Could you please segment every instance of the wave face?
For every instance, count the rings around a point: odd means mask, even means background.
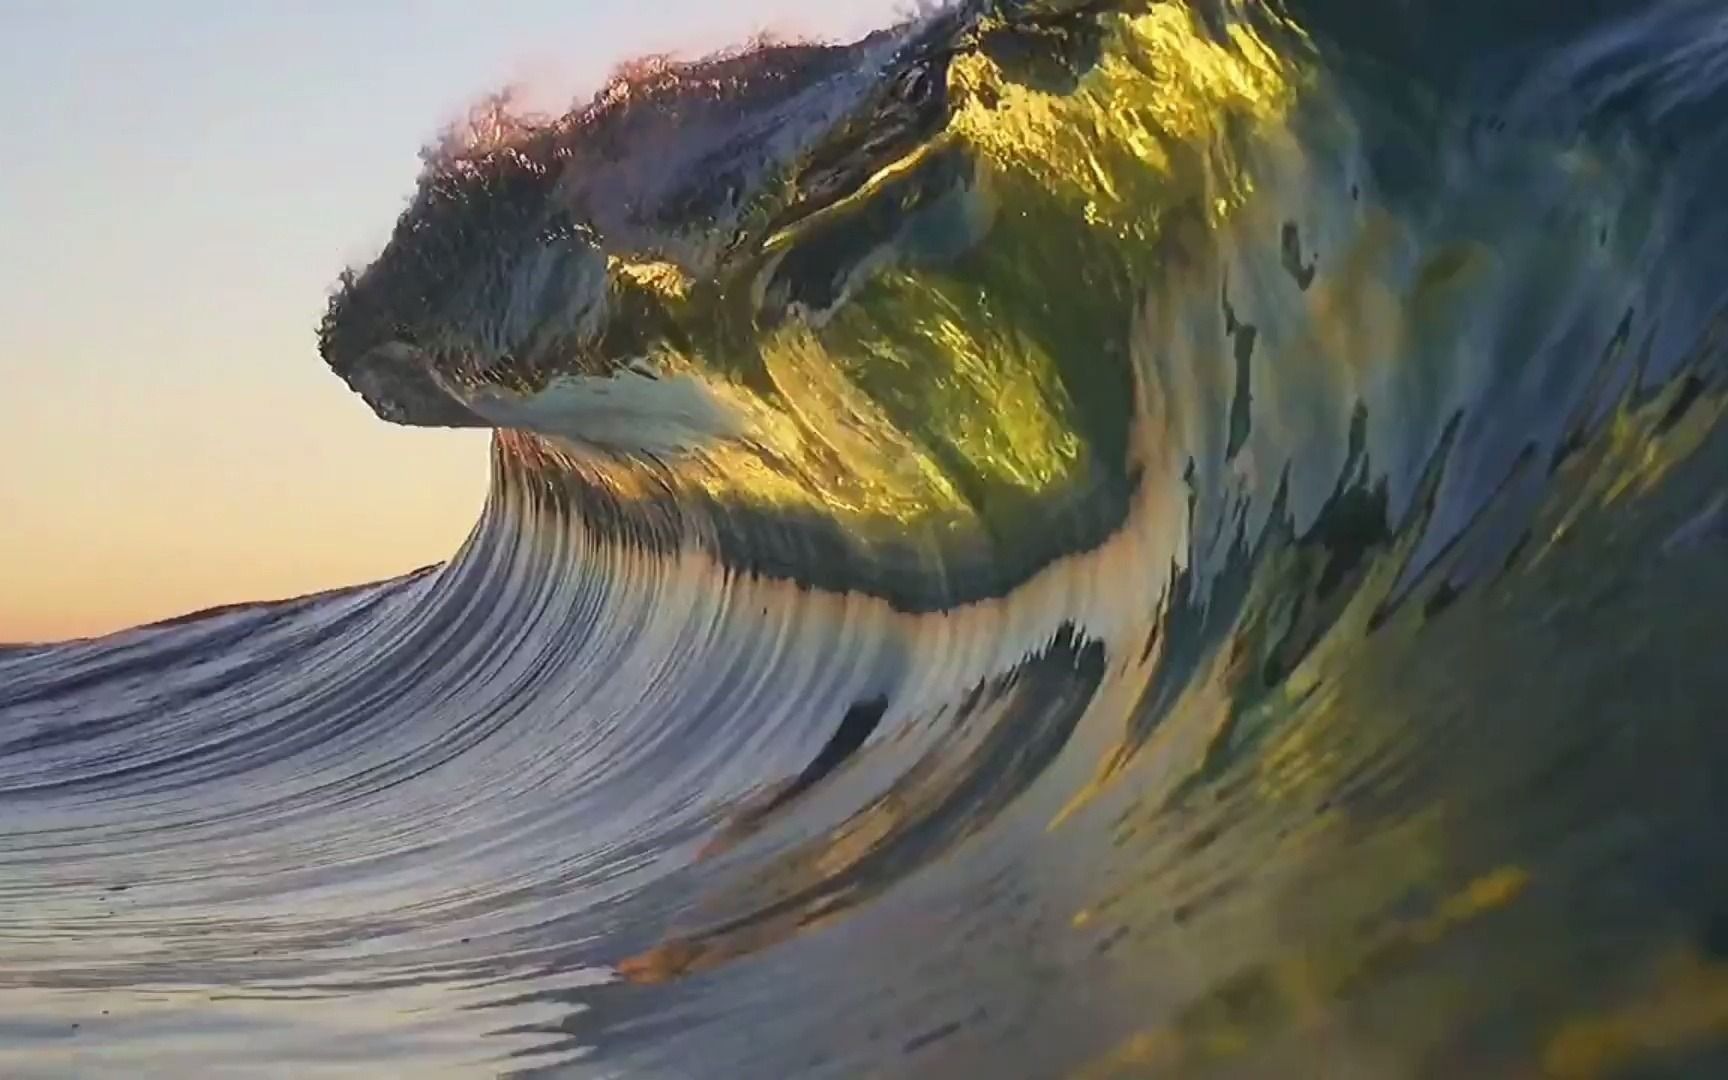
[[[496,428],[491,498],[468,543],[447,565],[372,587],[200,615],[91,642],[0,649],[0,1072],[10,1076],[277,1069],[374,1075],[1285,1075],[1295,1063],[1336,1076],[1719,1075],[1728,1068],[1728,741],[1719,724],[1728,677],[1728,444],[1722,364],[1728,323],[1728,18],[1716,2],[993,1],[960,5],[848,46],[764,45],[694,64],[640,64],[567,117],[532,121],[490,107],[438,145],[386,251],[337,290],[320,333],[325,360],[387,421]]]

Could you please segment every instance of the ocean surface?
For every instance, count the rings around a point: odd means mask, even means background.
[[[387,249],[339,279],[318,336],[325,362],[387,422],[494,428],[490,500],[466,544],[441,567],[321,596],[212,611],[91,641],[0,647],[0,1076],[1047,1077],[1725,1077],[1728,1071],[1728,7],[1719,0],[972,0],[845,45],[759,42],[699,62],[639,61],[565,116],[523,116],[503,94],[437,138]]]

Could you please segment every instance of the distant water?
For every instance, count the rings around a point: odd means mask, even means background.
[[[496,428],[489,506],[449,564],[376,586],[195,616],[94,641],[0,649],[0,1076],[689,1076],[1711,1077],[1728,1075],[1728,408],[1728,7],[1699,2],[978,0],[844,46],[759,45],[695,64],[642,63],[564,118],[524,118],[493,101],[431,148],[416,196],[379,261],[342,279],[320,333],[325,360],[387,421]]]

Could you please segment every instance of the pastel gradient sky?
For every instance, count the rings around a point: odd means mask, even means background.
[[[519,0],[501,5],[415,0],[157,0],[8,0],[0,5],[0,99],[6,143],[0,196],[0,642],[90,635],[222,603],[277,598],[394,575],[448,557],[463,540],[483,500],[488,458],[484,433],[406,430],[379,422],[319,361],[312,334],[337,271],[378,251],[413,185],[419,147],[478,95],[517,82],[549,101],[592,92],[617,62],[652,51],[699,54],[762,30],[846,38],[891,21],[897,0]]]

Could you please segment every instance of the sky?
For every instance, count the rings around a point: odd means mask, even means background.
[[[761,32],[849,38],[886,23],[906,5],[895,0],[516,0],[504,5],[413,0],[155,0],[4,0],[0,7],[0,130],[6,142],[0,176],[0,641],[42,641],[92,635],[225,603],[278,598],[392,576],[449,557],[468,534],[483,501],[489,465],[485,432],[406,429],[383,424],[320,361],[313,334],[337,272],[378,252],[413,188],[420,147],[477,98],[506,84],[523,85],[536,103],[588,96],[619,62],[648,53],[700,54]]]

